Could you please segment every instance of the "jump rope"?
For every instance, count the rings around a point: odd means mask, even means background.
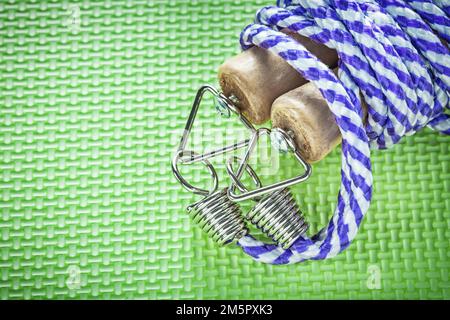
[[[450,135],[450,117],[445,111],[449,109],[450,59],[448,44],[450,40],[450,0],[287,0],[258,10],[254,23],[247,26],[241,33],[240,42],[243,51],[255,46],[268,50],[282,58],[305,78],[317,86],[334,116],[342,136],[341,184],[335,211],[327,226],[312,237],[305,236],[306,223],[295,206],[293,196],[286,187],[305,180],[311,174],[311,168],[300,156],[292,138],[284,130],[255,129],[234,105],[232,97],[226,97],[212,87],[204,86],[198,93],[179,147],[172,161],[175,177],[189,190],[205,197],[188,208],[193,219],[220,244],[237,243],[245,253],[257,261],[272,264],[290,264],[310,260],[319,260],[333,257],[348,247],[354,238],[370,205],[372,194],[371,149],[387,149],[426,126],[443,134]],[[222,113],[235,114],[252,133],[252,137],[236,145],[203,155],[184,149],[203,94],[208,91],[216,96]],[[258,137],[266,134],[279,139],[297,156],[306,173],[285,182],[264,188],[247,161]],[[303,46],[281,30],[287,30],[304,36],[335,50],[339,55],[338,76]],[[214,190],[198,189],[188,183],[178,171],[178,164],[197,162],[205,163],[213,178]],[[217,174],[208,159],[242,147],[248,148],[243,159],[232,156],[226,165],[232,181],[229,188],[217,191]],[[260,241],[249,234],[236,201],[251,199],[259,201],[245,218],[273,239],[274,243]],[[252,177],[261,192],[249,192],[240,180],[245,171]],[[364,123],[361,96],[367,105],[367,122]],[[236,162],[241,163],[236,171],[232,165]]]

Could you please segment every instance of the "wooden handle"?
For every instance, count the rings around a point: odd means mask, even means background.
[[[252,123],[260,124],[271,118],[273,127],[277,127],[293,133],[295,141],[304,159],[310,163],[316,162],[324,158],[341,140],[341,135],[333,115],[321,93],[313,83],[309,83],[294,69],[286,62],[278,56],[263,49],[254,47],[226,61],[219,69],[219,79],[222,90],[227,97],[234,96],[238,99],[237,106],[247,117]],[[289,34],[329,66],[333,67],[337,65],[337,56],[335,51],[301,36]]]
[[[309,163],[313,163],[321,160],[341,142],[341,135],[333,114],[330,110],[326,101],[323,97],[318,88],[312,83],[308,83],[304,85],[278,97],[274,102],[271,109],[272,126],[280,128],[286,131],[290,130],[294,135],[294,139],[299,150],[304,159]],[[363,121],[366,122],[367,118],[367,106],[363,98],[360,96],[363,110]]]
[[[236,104],[252,123],[259,124],[269,120],[271,107],[274,100],[281,95],[308,82],[299,73],[280,57],[264,49],[254,47],[236,56],[229,59],[219,68],[219,80],[222,90],[227,97],[235,96],[239,102]],[[338,58],[335,51],[313,41],[308,38],[287,31],[283,31],[300,43],[325,63],[332,68],[336,67]]]
[[[302,86],[282,95],[276,99],[272,106],[271,112],[272,126],[280,128],[286,131],[291,131],[294,135],[294,139],[301,154],[306,161],[310,163],[317,162],[326,156],[341,140],[341,135],[332,113],[317,87],[312,83],[308,83]]]

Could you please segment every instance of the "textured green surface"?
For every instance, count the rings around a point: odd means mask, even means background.
[[[310,262],[292,266],[274,267],[253,262],[236,247],[218,249],[187,217],[184,208],[196,198],[180,187],[171,174],[169,159],[180,134],[196,89],[204,82],[215,83],[217,66],[226,58],[238,52],[238,31],[253,18],[254,10],[272,1],[129,1],[79,1],[80,19],[68,3],[33,1],[1,1],[0,8],[0,298],[289,298],[450,298],[449,268],[450,162],[448,139],[426,130],[404,141],[393,150],[373,153],[374,181],[374,200],[358,236],[348,250],[332,260]],[[339,183],[340,152],[336,151],[314,168],[314,175],[307,183],[293,189],[315,231],[326,223],[334,207]],[[197,129],[220,128],[214,112],[208,109]],[[368,289],[367,280],[372,268],[380,270],[381,289]],[[207,182],[207,173],[186,173],[195,183]],[[282,175],[294,175],[296,166],[283,166]],[[239,125],[228,121],[226,127],[230,135]]]

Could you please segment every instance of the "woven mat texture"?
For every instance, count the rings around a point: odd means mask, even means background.
[[[450,298],[449,268],[450,166],[449,139],[427,130],[408,138],[391,150],[373,153],[374,199],[357,238],[345,252],[331,260],[275,267],[254,262],[236,247],[219,248],[190,221],[184,208],[198,198],[181,188],[171,173],[170,158],[178,141],[197,88],[204,83],[217,84],[217,69],[224,59],[239,52],[238,37],[240,30],[253,19],[255,11],[272,1],[199,1],[1,1],[0,9],[0,298],[5,299],[109,298],[244,299],[373,299]],[[328,158],[315,166],[312,178],[293,190],[314,231],[325,225],[333,211],[340,181],[340,152],[336,149]],[[201,132],[211,128],[231,135],[241,126],[235,121],[218,122],[214,109],[205,104],[195,128]],[[209,174],[200,168],[183,171],[188,179],[198,185],[209,183]],[[280,176],[293,176],[298,168],[292,160],[279,171]]]

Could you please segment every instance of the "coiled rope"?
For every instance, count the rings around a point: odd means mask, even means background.
[[[411,135],[425,126],[445,134],[450,134],[450,116],[443,111],[449,109],[450,57],[446,41],[450,41],[450,0],[286,0],[277,2],[277,6],[264,7],[256,15],[255,23],[246,27],[241,34],[241,45],[244,50],[256,46],[269,50],[285,60],[308,80],[314,82],[328,103],[342,134],[342,156],[341,183],[336,209],[328,225],[313,237],[300,237],[287,251],[273,244],[266,244],[248,235],[238,241],[243,251],[258,261],[273,264],[289,264],[311,259],[316,260],[330,258],[347,248],[356,235],[362,220],[369,207],[372,195],[372,179],[370,149],[386,149],[399,142],[403,136]],[[300,44],[279,30],[287,29],[305,36],[336,50],[340,58],[338,77]],[[363,125],[360,92],[368,106],[368,123]]]

